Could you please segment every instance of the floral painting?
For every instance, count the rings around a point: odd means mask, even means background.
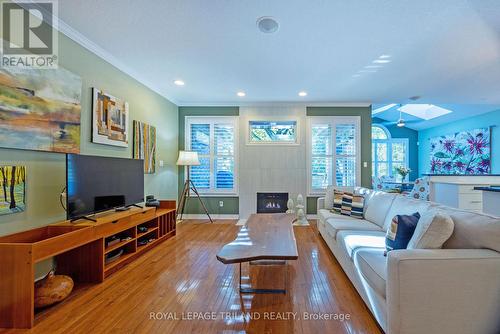
[[[480,128],[467,131],[458,132],[454,134],[435,137],[431,139],[431,153],[430,172],[434,174],[471,174],[478,175],[491,173],[491,159],[490,128]]]

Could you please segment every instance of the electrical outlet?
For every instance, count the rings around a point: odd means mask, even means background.
[[[367,161],[363,162],[363,167],[366,168],[367,168],[367,162],[365,162]]]
[[[159,160],[159,167],[163,167],[164,165],[164,161],[163,160]]]
[[[219,207],[223,207],[224,206],[224,202],[223,201],[219,201]]]

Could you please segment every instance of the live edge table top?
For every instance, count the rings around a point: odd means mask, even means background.
[[[298,254],[295,236],[293,230],[292,223],[295,217],[293,214],[280,214],[252,214],[245,225],[241,228],[235,240],[224,246],[217,255],[217,259],[223,263],[228,264],[246,262],[257,260],[294,260],[298,259]]]

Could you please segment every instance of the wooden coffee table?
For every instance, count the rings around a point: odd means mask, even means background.
[[[281,264],[286,266],[286,260],[298,260],[298,254],[297,247],[292,225],[295,215],[278,213],[280,214],[255,214],[251,215],[246,224],[240,230],[235,240],[224,246],[217,255],[217,259],[225,264],[230,264],[239,263],[240,276],[239,281],[240,293],[286,293],[286,289],[288,270],[285,274],[285,285],[284,289],[270,289],[242,288],[241,275],[241,264],[244,262],[257,265],[274,265]]]

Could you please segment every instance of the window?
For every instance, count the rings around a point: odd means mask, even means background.
[[[360,117],[334,116],[330,117],[308,117],[308,136],[309,140],[308,157],[308,176],[309,194],[320,194],[324,193],[328,185],[334,184],[340,187],[345,187],[356,186],[360,184]]]
[[[394,168],[401,166],[408,167],[408,138],[392,138],[388,130],[381,125],[372,125],[372,175],[376,177],[387,176],[392,177],[396,175]]]
[[[286,121],[249,121],[248,130],[248,144],[297,144],[297,121],[293,120],[288,120]]]
[[[237,117],[187,117],[186,119],[186,138],[185,136],[186,149],[198,152],[200,163],[198,166],[192,166],[190,171],[191,179],[200,193],[205,194],[237,194],[237,161],[236,157],[237,143]]]

